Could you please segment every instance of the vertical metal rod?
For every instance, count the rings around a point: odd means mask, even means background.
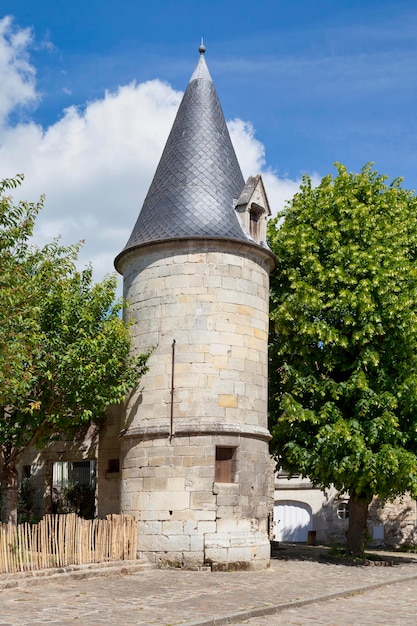
[[[175,389],[174,384],[175,360],[175,348],[176,340],[174,339],[172,343],[172,361],[171,384],[171,399],[170,422],[170,429],[169,440],[171,443],[174,429],[173,423],[174,415],[174,393]]]

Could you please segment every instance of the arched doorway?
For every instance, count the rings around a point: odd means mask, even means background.
[[[312,529],[312,510],[309,505],[298,501],[276,501],[274,507],[274,540],[281,542],[307,542],[308,531]]]

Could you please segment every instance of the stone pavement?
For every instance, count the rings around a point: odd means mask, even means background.
[[[384,626],[391,625],[414,626],[417,622],[417,607],[416,603],[417,585],[417,580],[412,580],[381,587],[376,589],[361,592],[351,596],[337,598],[284,609],[272,615],[244,620],[238,623],[253,626],[297,626],[301,625],[340,626],[350,626],[375,625]]]
[[[90,569],[83,567],[53,576],[0,576],[0,626],[70,625],[95,626],[115,625],[208,626],[243,623],[251,626],[317,624],[335,625],[354,624],[417,624],[417,558],[413,556],[387,555],[389,565],[353,566],[331,558],[325,548],[284,546],[274,554],[270,570],[259,572],[232,572],[218,573],[203,571],[141,569],[140,564],[128,563]],[[7,584],[19,584],[14,588],[5,588]]]

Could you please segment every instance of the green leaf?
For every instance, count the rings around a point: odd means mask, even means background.
[[[281,465],[290,472],[301,472],[318,485],[326,486],[333,483],[339,489],[367,499],[376,493],[383,499],[416,489],[417,459],[417,203],[415,194],[401,187],[402,179],[396,179],[390,184],[367,163],[358,174],[349,173],[343,165],[336,163],[337,175],[325,177],[316,188],[305,175],[299,191],[280,216],[269,223],[269,244],[279,261],[278,268],[271,278],[270,413],[274,454]]]

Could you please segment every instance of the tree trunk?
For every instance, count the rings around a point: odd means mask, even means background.
[[[2,468],[1,473],[1,522],[17,524],[17,511],[18,489],[18,476],[14,463],[5,463]]]
[[[366,540],[367,528],[368,508],[371,500],[366,497],[362,498],[351,494],[349,501],[349,524],[346,539],[346,553],[362,558],[364,554]]]

